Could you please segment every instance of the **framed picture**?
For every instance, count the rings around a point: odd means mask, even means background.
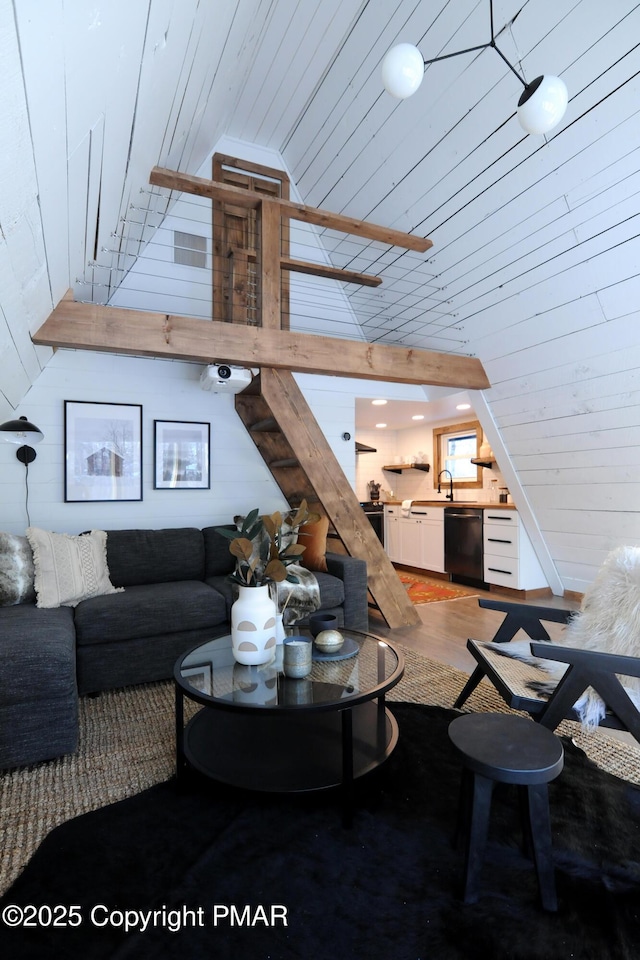
[[[154,420],[154,489],[210,489],[210,423]]]
[[[142,406],[135,404],[118,404],[98,402],[65,401],[65,485],[64,496],[65,502],[108,501],[127,501],[142,500]]]
[[[213,677],[213,667],[210,661],[202,664],[198,664],[188,667],[183,667],[180,672],[183,678],[187,681],[190,686],[204,694],[211,696],[214,694]]]

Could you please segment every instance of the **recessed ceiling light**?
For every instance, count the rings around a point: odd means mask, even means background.
[[[385,423],[378,423],[374,426],[376,426],[376,428],[384,428],[388,425]]]
[[[372,405],[386,405],[388,401],[385,399],[376,399],[372,401]]]
[[[461,411],[471,409],[471,404],[467,403],[461,403],[456,406],[456,409]]]
[[[417,421],[422,420],[424,419],[424,415],[413,415],[412,418],[412,420]]]

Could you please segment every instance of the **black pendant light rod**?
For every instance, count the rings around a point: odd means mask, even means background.
[[[526,81],[520,75],[502,52],[496,45],[494,33],[493,4],[493,0],[490,1],[491,40],[486,43],[451,53],[439,56],[435,58],[424,61],[425,66],[446,59],[469,53],[483,50],[487,48],[492,47],[499,55],[523,85],[526,89],[528,85]]]

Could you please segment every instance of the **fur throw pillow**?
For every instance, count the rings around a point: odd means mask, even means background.
[[[27,538],[13,534],[1,532],[0,537],[0,606],[11,605],[35,601],[33,552]]]

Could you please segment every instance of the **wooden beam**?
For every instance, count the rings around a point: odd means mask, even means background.
[[[388,228],[291,201],[268,196],[206,179],[173,171],[155,166],[150,173],[150,184],[181,192],[206,197],[223,202],[256,209],[262,204],[267,205],[271,204],[278,205],[282,216],[314,224],[321,227],[359,236],[386,244],[425,253],[433,246],[432,241]]]
[[[280,263],[283,270],[306,274],[365,286],[376,287],[382,283],[382,278],[375,276],[332,267],[312,262],[300,261],[282,257]]]
[[[281,221],[280,210],[276,205],[262,204],[259,213],[260,245],[260,253],[259,292],[258,301],[261,305],[261,321],[263,329],[276,330],[281,329],[281,306],[280,227]]]
[[[360,504],[304,397],[290,372],[263,368],[260,379],[261,393],[330,520],[350,556],[363,558],[367,564],[367,575],[369,590],[390,628],[398,628],[419,623],[420,619]]]
[[[280,257],[280,270],[300,273],[364,286],[377,287],[382,283],[382,277],[350,271],[313,262],[295,260],[288,257]],[[242,254],[249,263],[257,263],[255,251],[241,250]],[[237,248],[229,249],[229,256],[238,256],[239,252]]]
[[[32,339],[36,344],[123,354],[177,359],[207,363],[215,361],[254,367],[269,367],[294,371],[388,382],[441,385],[470,389],[488,389],[490,383],[480,361],[475,358],[277,330],[70,301],[64,298]]]

